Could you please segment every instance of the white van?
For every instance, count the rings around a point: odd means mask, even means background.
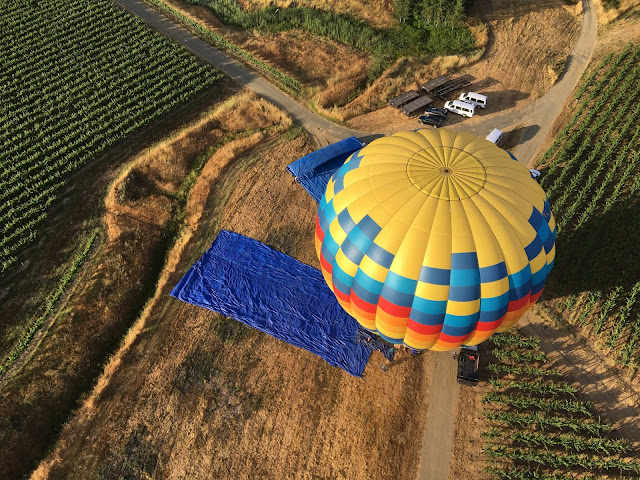
[[[503,137],[503,133],[501,130],[494,128],[486,138],[486,140],[487,140],[497,145],[499,145],[499,144]]]
[[[447,101],[444,106],[445,109],[451,112],[456,113],[463,116],[472,117],[475,111],[475,105],[461,101],[455,100],[453,101]]]
[[[462,101],[473,104],[482,108],[486,108],[487,104],[487,96],[473,92],[469,92],[467,93],[462,93],[459,98]]]

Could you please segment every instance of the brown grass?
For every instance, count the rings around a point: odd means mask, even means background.
[[[598,23],[606,25],[617,20],[627,13],[631,12],[640,8],[640,0],[620,0],[620,6],[617,8],[608,8],[604,6],[602,0],[593,0],[596,7]]]
[[[296,0],[295,2],[298,6],[315,8],[332,12],[349,14],[356,18],[361,19],[372,26],[379,28],[388,28],[397,26],[397,20],[393,17],[392,0]],[[294,0],[239,0],[239,2],[244,8],[251,9],[263,8],[269,6],[277,6],[281,8],[286,8],[292,4]]]
[[[106,478],[133,477],[250,479],[259,478],[413,478],[417,472],[432,367],[428,355],[402,359],[387,372],[381,371],[381,357],[374,354],[363,379],[356,379],[315,356],[215,314],[167,297],[168,290],[210,242],[219,228],[226,228],[261,240],[308,263],[316,264],[313,242],[315,204],[284,170],[286,165],[311,149],[310,141],[298,131],[240,154],[229,146],[209,158],[189,197],[184,231],[170,255],[155,294],[117,354],[110,361],[95,390],[68,423],[55,447],[32,478]]]

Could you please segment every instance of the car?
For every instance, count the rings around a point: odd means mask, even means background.
[[[539,183],[540,181],[541,173],[539,170],[535,169],[529,169],[531,177]]]
[[[444,117],[446,117],[448,113],[448,110],[441,108],[428,108],[425,112],[425,114],[430,115],[436,115]]]
[[[443,119],[443,117],[438,115],[423,115],[418,118],[419,123],[432,126],[435,128],[437,128],[441,126]]]
[[[473,346],[462,345],[459,353],[454,353],[453,358],[458,360],[457,378],[457,382],[463,385],[472,386],[477,386],[479,378],[478,370],[479,366],[479,351],[477,345]]]

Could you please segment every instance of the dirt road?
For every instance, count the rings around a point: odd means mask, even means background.
[[[198,38],[160,13],[139,0],[115,0],[115,2],[142,19],[160,32],[189,49],[202,59],[221,70],[240,84],[254,90],[257,94],[266,99],[291,115],[293,119],[304,127],[314,139],[319,146],[324,146],[350,136],[366,137],[366,133],[353,130],[337,125],[322,117],[309,111],[290,97],[273,86],[267,81]]]
[[[590,0],[583,0],[582,4],[584,16],[580,36],[569,55],[563,72],[554,86],[543,96],[522,110],[516,110],[493,119],[470,126],[461,123],[457,128],[482,136],[493,128],[504,130],[515,125],[521,125],[525,128],[520,144],[511,151],[522,162],[528,165],[532,162],[548,134],[555,120],[559,115],[589,62],[595,46],[597,29],[595,8]]]
[[[182,44],[206,61],[217,67],[239,83],[246,86],[287,112],[310,133],[318,145],[322,146],[353,135],[362,138],[368,134],[338,126],[319,116],[310,112],[262,78],[223,54],[138,0],[114,0],[119,4],[177,42]],[[570,94],[579,80],[593,52],[596,36],[596,15],[590,0],[583,0],[584,17],[581,34],[569,56],[564,71],[557,82],[545,95],[523,110],[506,114],[496,118],[467,127],[460,125],[460,129],[473,133],[486,132],[489,127],[504,129],[516,125],[525,125],[526,129],[521,142],[513,151],[522,163],[529,164],[547,136],[554,121],[560,113]],[[447,479],[455,418],[453,414],[458,393],[458,386],[455,380],[455,365],[449,353],[439,353],[436,362],[436,367],[423,445],[420,479],[439,480]]]

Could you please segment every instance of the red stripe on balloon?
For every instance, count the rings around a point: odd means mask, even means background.
[[[540,290],[540,291],[530,296],[530,301],[531,303],[535,303],[539,298],[541,295],[543,291],[543,289]]]
[[[337,297],[341,300],[347,303],[349,303],[352,301],[351,300],[350,296],[345,294],[339,290],[339,289],[334,286],[333,289],[334,292]]]
[[[528,304],[530,299],[530,295],[527,294],[527,295],[520,299],[512,301],[509,302],[508,307],[508,312],[516,311],[521,309],[523,307]]]
[[[352,290],[351,297],[353,304],[357,306],[362,310],[371,313],[375,313],[376,309],[377,309],[377,305],[368,302],[362,299],[356,294]]]
[[[328,274],[332,274],[332,266],[325,258],[321,253],[320,255],[320,262],[322,267]]]
[[[320,225],[319,218],[317,214],[316,216],[316,229],[315,231],[316,235],[321,242],[323,241],[325,234]]]
[[[503,317],[495,321],[489,322],[478,322],[476,325],[475,330],[478,331],[487,331],[494,330],[500,326],[504,319],[504,315]]]
[[[438,325],[424,325],[409,319],[407,326],[408,329],[423,335],[430,335],[440,333],[442,329],[442,324]]]
[[[411,307],[404,307],[396,305],[388,301],[381,296],[379,296],[378,306],[387,313],[397,317],[404,318],[408,318],[411,311]]]

